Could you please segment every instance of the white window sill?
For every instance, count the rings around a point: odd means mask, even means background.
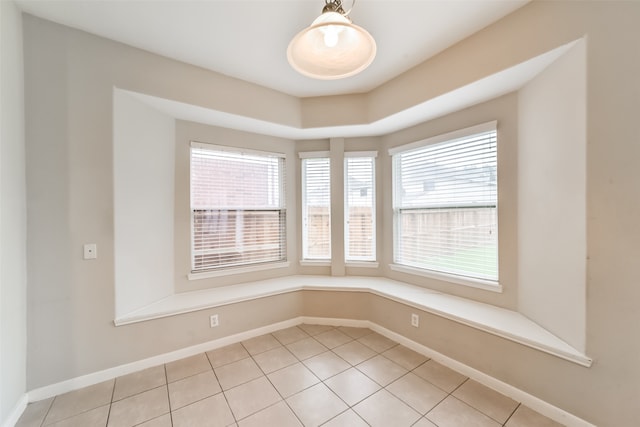
[[[414,275],[422,276],[470,287],[491,291],[491,292],[502,293],[503,289],[499,282],[495,282],[487,280],[477,279],[450,274],[433,271],[396,264],[390,264],[389,266],[391,270]]]
[[[591,366],[592,360],[585,355],[518,312],[470,300],[449,295],[385,278],[371,277],[359,277],[303,276],[297,275],[199,291],[175,294],[134,312],[116,319],[114,323],[118,326],[164,317],[291,292],[308,290],[323,291],[368,292],[501,337],[587,367]]]
[[[300,260],[299,263],[302,267],[303,266],[322,267],[331,266],[331,260],[312,260],[307,259],[303,260]]]
[[[271,263],[245,267],[206,271],[202,272],[197,272],[188,274],[188,280],[195,280],[239,274],[244,273],[268,270],[272,269],[285,268],[289,267],[289,262],[279,262],[275,263]]]
[[[375,261],[347,261],[345,264],[346,267],[367,268],[377,268],[379,267],[379,263]]]

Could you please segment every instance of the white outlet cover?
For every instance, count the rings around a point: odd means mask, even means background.
[[[211,328],[216,327],[219,325],[219,319],[217,314],[215,315],[211,315],[210,318],[210,326]]]
[[[97,257],[97,245],[95,244],[85,244],[83,248],[83,258],[86,260],[92,259],[96,259]]]
[[[415,327],[419,327],[419,315],[415,314],[412,314],[411,317],[411,325]]]

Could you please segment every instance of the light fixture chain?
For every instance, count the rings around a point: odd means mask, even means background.
[[[325,0],[325,5],[322,11],[323,13],[331,11],[332,12],[336,12],[348,18],[355,5],[356,0],[352,0],[351,8],[345,11],[342,5],[342,0]]]
[[[339,13],[344,16],[346,16],[344,9],[343,9],[341,0],[325,0],[325,5],[322,12],[324,13],[327,12],[335,12]]]
[[[352,4],[351,8],[347,11],[343,13],[343,15],[348,17],[348,16],[351,12],[353,9],[355,5],[356,0],[352,0]]]

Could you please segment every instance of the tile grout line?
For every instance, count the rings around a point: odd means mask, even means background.
[[[258,368],[262,372],[263,376],[269,383],[277,393],[281,400],[278,401],[264,408],[246,416],[245,419],[259,412],[272,407],[276,405],[281,402],[284,402],[298,420],[302,425],[302,420],[299,419],[297,415],[293,410],[288,404],[285,399],[280,392],[275,386],[272,382],[268,375],[260,365],[255,359],[253,354],[249,354],[251,358]],[[281,348],[286,348],[273,334],[269,334],[283,347]],[[271,350],[266,350],[265,352],[258,353],[256,354],[261,354]],[[283,369],[287,367],[281,368]]]
[[[469,380],[469,377],[465,377],[467,378],[463,381],[450,392],[448,392],[427,380],[423,378],[426,381],[446,393],[445,397],[444,397],[426,413],[424,416],[430,423],[437,424],[426,416],[433,411],[441,404],[450,397],[457,398],[452,394],[465,383]],[[430,359],[425,361],[421,366],[434,359]],[[433,361],[437,364],[438,362]],[[474,409],[476,408],[471,407]],[[482,413],[485,415],[487,414]]]
[[[40,424],[40,427],[43,427],[45,422],[46,418],[51,410],[52,406],[53,408],[53,403],[54,403],[58,396],[54,396],[49,405],[46,412],[45,413]]]
[[[229,407],[230,412],[231,412],[236,424],[238,424],[240,420],[239,420],[231,407],[227,397],[226,392],[244,384],[246,384],[253,380],[250,380],[243,383],[235,385],[235,386],[230,388],[227,390],[223,390],[223,394],[228,407]],[[240,344],[245,351],[249,356],[248,356],[258,367],[260,369],[259,365],[257,365],[257,364],[253,358],[253,356],[243,342],[241,340]],[[240,360],[243,360],[247,358],[244,358]],[[218,380],[217,376],[216,374],[216,380],[217,378]],[[221,388],[222,390],[222,386],[221,384]],[[260,335],[263,336],[265,335]],[[256,338],[258,337],[253,337]],[[215,374],[215,369],[214,372]]]
[[[268,376],[268,375],[260,365],[255,359],[253,354],[252,356],[250,353],[250,356],[254,362],[256,364],[263,374],[263,375],[271,385],[278,394],[280,396],[281,400],[275,403],[252,414],[248,415],[248,417],[253,415],[265,409],[272,407],[281,402],[284,402],[285,404],[293,414],[303,427],[305,425],[304,424],[297,414],[289,404],[286,399],[273,383],[269,377]],[[297,361],[296,363],[300,363],[304,366],[306,367],[303,362],[284,345],[272,334],[269,335],[272,335],[276,341],[281,344],[282,348],[283,348],[290,352]],[[293,365],[289,365],[284,367],[278,370],[284,369]],[[313,338],[312,336],[307,333],[308,337],[309,338]],[[318,378],[318,379],[321,383],[323,381]],[[311,386],[304,389],[305,390],[309,388],[313,386]],[[277,370],[270,373],[276,372],[279,371]],[[313,375],[317,377],[312,371]],[[302,390],[297,393],[299,393],[303,390]],[[306,331],[302,331],[305,332],[306,334]],[[262,353],[257,353],[260,354]],[[246,416],[245,419],[247,418]]]
[[[164,365],[163,363],[163,369],[165,378],[165,382],[167,390],[167,397],[169,405],[169,420],[171,424],[172,427],[173,427],[173,413],[171,405],[171,401],[170,397],[169,386],[167,370],[166,362]]]
[[[117,378],[114,378],[113,382],[113,386],[111,394],[111,398],[109,404],[109,410],[107,416],[106,422],[105,423],[105,427],[107,427],[109,423],[109,419],[110,419],[113,402],[114,397],[115,395],[115,391],[117,382]]]
[[[224,398],[226,404],[228,408],[230,413],[231,413],[235,423],[237,425],[238,421],[229,403],[226,393],[221,384],[212,362],[209,356],[208,352],[205,352],[205,356],[207,359],[220,388],[220,392]],[[240,341],[239,345],[240,344],[244,350],[248,353],[248,352],[242,343]],[[232,362],[220,366],[225,366],[236,362]],[[205,397],[205,400],[207,398],[209,397]]]
[[[505,426],[506,426],[509,421],[513,416],[518,409],[522,406],[522,403],[520,402],[518,402],[518,406],[517,404],[514,410],[513,410],[509,416],[502,425]]]
[[[321,426],[326,424],[343,414],[351,410],[366,424],[369,426],[371,425],[363,419],[352,407],[356,405],[350,405],[339,396],[330,386],[326,384],[326,381],[352,368],[356,367],[333,351],[336,348],[350,343],[356,341],[356,339],[347,334],[344,334],[350,338],[349,341],[337,346],[330,348],[319,341],[314,337],[321,334],[317,334],[311,338],[313,338],[322,345],[326,347],[329,350],[318,355],[330,352],[342,360],[350,366],[347,369],[329,377],[323,380],[321,379],[305,365],[303,361],[299,359],[299,363],[301,363],[320,381],[316,385],[321,383],[342,402],[346,405],[347,409],[339,413],[322,423]],[[334,330],[339,330],[335,327],[324,332],[327,332]],[[312,387],[311,386],[298,392],[297,394]],[[293,407],[291,409],[302,424],[302,420],[299,419],[293,410]],[[313,356],[304,360],[308,360],[316,356]]]
[[[325,382],[327,380],[343,372],[337,373],[323,380],[317,377],[317,375],[311,370],[309,371],[317,378],[319,382],[313,385],[301,390],[294,394],[295,395],[300,393],[318,384],[322,384],[342,402],[346,405],[347,409],[334,416],[322,423],[324,425],[333,419],[350,410],[352,410],[352,406],[347,403],[330,388]],[[330,352],[342,360],[344,360],[340,356],[333,352],[333,349],[319,341],[316,337],[324,333],[338,329],[334,327],[323,332],[312,336],[310,334],[308,337],[313,339],[328,350],[303,360],[291,353],[297,361],[293,364],[300,363],[307,369],[310,369],[304,362],[304,360],[308,360],[314,357]],[[278,393],[282,400],[267,407],[268,408],[274,406],[282,401],[284,402],[294,415],[299,422],[304,426],[302,421],[281,393],[275,386],[262,367],[253,359],[256,364],[263,373],[264,376]],[[274,336],[275,339],[280,343],[282,347],[289,351],[285,345],[284,345]],[[354,339],[349,336],[350,340],[344,344],[354,341]],[[349,370],[352,366],[348,361],[343,361],[349,365]],[[288,368],[292,364],[281,368],[279,370]],[[265,409],[264,407],[262,410],[255,412],[257,413]],[[250,356],[254,359],[254,354]],[[279,371],[278,370],[271,372],[271,373]],[[304,332],[308,334],[305,330]]]
[[[437,426],[436,424],[426,416],[431,412],[445,400],[450,397],[455,390],[462,386],[465,382],[469,380],[469,377],[465,377],[465,380],[457,386],[450,392],[447,391],[438,386],[427,379],[419,375],[414,372],[415,370],[431,361],[435,362],[432,358],[426,358],[428,359],[419,364],[415,367],[407,372],[403,377],[407,375],[410,373],[416,376],[430,385],[443,392],[446,395],[441,399],[434,405],[423,415],[415,408],[414,408],[402,399],[394,394],[394,393],[388,390],[387,391],[399,399],[408,406],[420,413],[421,415],[414,425],[424,418],[428,421]],[[384,386],[385,390],[389,386]],[[402,377],[401,377],[394,381],[394,382],[398,380]],[[393,382],[389,384],[390,386]]]
[[[53,406],[53,402],[61,395],[56,395],[53,400],[42,422],[42,427],[53,425],[70,419],[92,411],[105,406],[109,405],[109,412],[111,409],[111,401],[105,404],[83,410],[72,415],[65,416],[64,418],[59,419],[45,425],[46,418],[50,411]],[[114,389],[115,387],[115,378],[107,381],[114,381]],[[112,399],[113,397],[113,388],[112,390]],[[62,394],[67,394],[66,392]]]
[[[470,381],[473,381],[468,377],[453,390],[443,399],[428,412],[429,413],[432,411],[445,400],[450,397],[455,399],[464,404],[470,408],[484,415],[493,421],[504,427],[513,415],[521,405],[522,403],[514,400],[517,404],[513,410],[512,410],[507,418],[503,423],[489,415],[479,408],[475,407],[474,405],[460,397],[455,396],[454,393],[459,389],[465,384]]]
[[[350,341],[344,343],[329,349],[328,351],[335,355],[349,365],[350,367],[323,380],[320,380],[322,384],[326,387],[339,399],[347,406],[347,409],[336,415],[323,423],[323,425],[329,422],[333,419],[350,410],[354,412],[358,418],[359,418],[369,426],[371,425],[359,415],[353,408],[355,406],[381,390],[385,389],[385,387],[378,383],[356,367],[358,365],[367,361],[381,354],[365,344],[359,343],[371,350],[376,354],[354,365],[335,352],[334,349],[357,341],[359,340],[347,334],[344,334],[350,337]],[[351,405],[343,399],[325,382],[332,378],[333,378],[350,369],[354,369],[376,384],[380,386],[381,388],[370,395]],[[334,328],[334,330],[338,330],[338,328]]]

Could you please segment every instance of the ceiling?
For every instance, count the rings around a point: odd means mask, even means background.
[[[377,56],[371,66],[359,75],[340,80],[320,81],[300,75],[289,66],[286,57],[286,47],[295,34],[307,26],[320,14],[325,0],[34,0],[15,0],[24,12],[168,57],[261,85],[297,97],[322,96],[368,92],[526,4],[527,0],[357,0],[350,15],[354,23],[367,29],[377,41]],[[351,0],[343,0],[345,9],[351,8]]]

